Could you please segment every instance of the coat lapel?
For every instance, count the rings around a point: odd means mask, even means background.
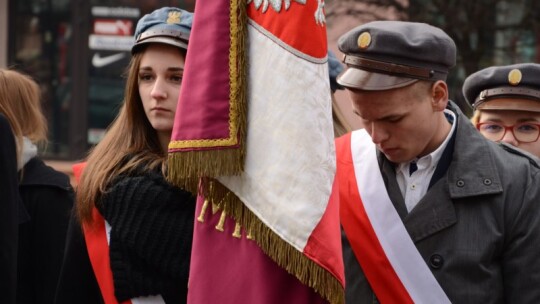
[[[421,240],[439,232],[455,224],[457,219],[454,205],[448,194],[447,179],[444,177],[437,181],[404,220],[404,224],[412,239],[415,243]]]
[[[389,196],[391,200],[401,219],[404,220],[408,213],[402,194],[396,179],[395,165],[388,160],[380,151],[377,151],[377,155],[379,163],[379,167],[381,168],[381,173]]]

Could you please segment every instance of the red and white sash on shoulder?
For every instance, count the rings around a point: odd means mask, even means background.
[[[367,132],[362,129],[351,133],[341,138],[336,141],[338,159],[337,172],[340,183],[340,213],[342,225],[353,251],[363,270],[373,290],[381,303],[451,303],[447,296],[438,283],[414,244],[392,203],[387,192],[378,164],[376,153],[376,148]]]
[[[114,294],[114,286],[112,272],[110,265],[109,244],[109,238],[111,227],[104,219],[95,207],[92,211],[93,221],[92,225],[83,224],[84,236],[91,264],[99,286],[105,304],[119,304]],[[122,304],[164,304],[165,302],[160,294],[156,296],[138,297],[122,302]],[[80,163],[73,166],[74,177],[79,181],[86,163]]]

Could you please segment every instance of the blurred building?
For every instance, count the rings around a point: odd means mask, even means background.
[[[157,8],[165,6],[180,7],[193,12],[195,0],[131,0],[0,0],[0,66],[16,68],[27,73],[36,79],[40,85],[43,93],[43,107],[49,122],[49,143],[44,156],[49,159],[72,160],[83,158],[90,147],[101,139],[107,127],[116,115],[119,105],[122,100],[125,80],[123,74],[130,58],[130,52],[136,23],[139,18]]]
[[[441,28],[455,40],[458,52],[456,67],[451,70],[447,82],[449,86],[450,99],[456,102],[467,116],[472,114],[472,109],[463,98],[461,87],[464,79],[470,74],[483,68],[493,65],[503,65],[526,62],[533,62],[540,63],[540,1],[534,0],[492,0],[470,1],[418,0],[326,0],[326,11],[328,30],[328,38],[331,49],[336,46],[338,37],[346,31],[360,24],[374,20],[404,20],[427,23]],[[350,105],[345,94],[340,94],[340,101],[344,114],[350,113]],[[349,115],[350,119],[358,121],[356,117]],[[353,121],[352,125],[359,125]]]

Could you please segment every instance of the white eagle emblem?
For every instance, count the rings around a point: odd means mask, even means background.
[[[279,13],[284,5],[285,10],[289,9],[292,1],[304,5],[306,4],[307,0],[248,0],[246,4],[253,2],[257,10],[262,6],[262,13],[265,13],[270,5],[273,9],[275,11]],[[318,7],[314,15],[316,23],[321,25],[326,22],[323,10],[324,6],[324,0],[315,0],[318,1]]]

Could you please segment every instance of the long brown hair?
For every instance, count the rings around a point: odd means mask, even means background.
[[[46,142],[47,138],[47,122],[45,117],[42,112],[41,103],[41,92],[39,86],[30,76],[14,70],[4,69],[0,69],[0,111],[8,120],[16,139],[17,147],[17,158],[19,159],[22,152],[22,146],[23,137],[27,137],[33,144],[41,144]]]
[[[127,173],[141,166],[148,170],[152,170],[166,166],[166,152],[162,150],[157,134],[146,117],[138,89],[138,76],[141,59],[147,47],[142,47],[131,59],[127,72],[127,77],[123,103],[118,115],[108,129],[106,135],[91,151],[87,159],[87,163],[77,188],[77,201],[76,205],[78,218],[83,222],[92,223],[91,211],[95,204],[99,203],[101,195],[105,192],[107,187],[118,175]],[[184,56],[186,52],[179,49]]]

